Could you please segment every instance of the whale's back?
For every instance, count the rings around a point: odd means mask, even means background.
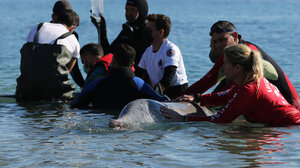
[[[208,116],[213,114],[212,112],[205,107],[193,103],[187,102],[159,102],[155,100],[145,99],[139,99],[134,101],[133,101],[126,105],[121,112],[118,119],[116,120],[123,124],[124,125],[130,125],[142,123],[153,123],[158,122],[165,121],[165,117],[162,114],[160,110],[161,107],[164,106],[171,109],[176,111],[183,115],[189,114],[196,113],[201,116]]]
[[[132,123],[151,123],[159,121],[164,121],[165,119],[162,115],[159,108],[166,105],[162,103],[154,100],[146,99],[139,99],[134,101],[133,101],[126,105],[122,110],[119,116],[119,119],[117,119],[123,121],[121,122]]]

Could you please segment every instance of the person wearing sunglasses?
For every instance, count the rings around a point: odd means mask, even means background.
[[[233,84],[231,88],[222,92],[208,94],[204,95],[198,94],[194,96],[186,95],[177,98],[178,101],[190,101],[199,103],[203,106],[225,106],[212,116],[200,116],[196,114],[182,115],[171,109],[165,107],[161,107],[162,115],[169,121],[207,121],[215,123],[230,123],[240,116],[243,115],[248,122],[255,123],[259,123],[271,126],[283,126],[300,124],[300,111],[290,104],[287,101],[278,90],[276,86],[272,85],[263,75],[263,60],[260,53],[256,50],[254,50],[247,45],[243,44],[236,44],[225,48],[223,58],[223,67],[226,78],[232,80]]]
[[[225,78],[223,70],[223,66],[224,48],[228,46],[239,44],[244,44],[248,46],[253,50],[259,51],[262,56],[263,61],[264,73],[264,77],[270,81],[274,85],[278,88],[281,93],[289,103],[293,105],[299,110],[300,108],[300,101],[299,96],[296,90],[292,84],[289,79],[279,65],[265,52],[261,48],[254,44],[250,42],[243,40],[236,30],[235,25],[228,21],[218,21],[212,25],[211,30],[209,34],[211,37],[210,48],[211,46],[210,57],[211,61],[215,63],[211,70],[204,76],[198,81],[185,90],[184,94],[194,94],[198,93],[202,94],[219,82],[219,84],[213,92],[217,92],[227,90],[233,85],[232,81]]]

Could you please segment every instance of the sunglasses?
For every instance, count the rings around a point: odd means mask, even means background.
[[[214,32],[215,33],[222,33],[229,32],[233,32],[236,30],[234,29],[224,29],[223,27],[215,26],[217,27],[212,27],[210,32],[209,35],[212,36]]]

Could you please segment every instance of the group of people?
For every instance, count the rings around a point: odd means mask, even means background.
[[[74,80],[82,89],[81,93],[72,101],[71,108],[87,108],[91,103],[93,108],[123,107],[132,100],[146,98],[162,101],[187,101],[199,103],[204,106],[223,106],[215,115],[208,117],[201,117],[192,115],[184,116],[168,108],[161,108],[162,114],[170,121],[207,121],[219,123],[229,123],[243,114],[248,122],[257,122],[270,125],[287,125],[300,123],[300,101],[298,93],[278,64],[258,46],[242,39],[231,22],[227,21],[219,21],[212,25],[210,33],[211,39],[210,44],[211,50],[209,56],[214,65],[210,71],[198,81],[188,87],[188,82],[183,60],[179,47],[167,39],[171,29],[171,20],[168,16],[161,14],[148,14],[148,5],[146,0],[127,0],[125,7],[126,23],[122,25],[122,30],[115,40],[110,44],[107,37],[106,20],[102,14],[100,24],[96,23],[96,18],[91,18],[99,33],[100,37],[99,44],[91,43],[84,45],[80,50],[77,33],[73,31],[79,24],[79,18],[67,0],[60,0],[55,3],[53,10],[52,22],[39,24],[34,27],[28,36],[27,41],[21,49],[21,74],[17,81],[16,97],[18,101],[28,101],[60,99],[72,99],[74,87],[67,76],[71,73]],[[80,58],[87,74],[86,80],[83,81],[81,73],[79,73],[77,59]],[[207,90],[220,82],[211,94],[202,95]]]

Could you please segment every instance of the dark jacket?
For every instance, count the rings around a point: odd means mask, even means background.
[[[100,108],[119,107],[123,107],[130,102],[137,99],[141,98],[145,98],[154,99],[160,101],[165,101],[166,99],[158,94],[147,84],[141,79],[137,77],[135,77],[133,72],[130,68],[126,67],[121,67],[117,68],[109,68],[109,75],[96,80],[92,82],[84,88],[79,96],[72,102],[71,107],[76,107],[78,108],[87,107],[91,102],[93,107],[98,109]]]

